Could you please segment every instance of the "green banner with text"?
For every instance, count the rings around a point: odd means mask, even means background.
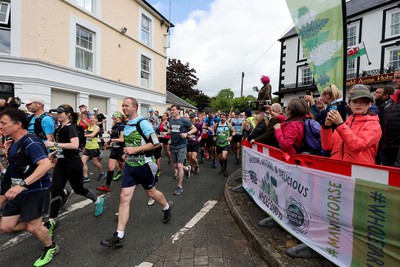
[[[342,92],[344,84],[344,64],[346,63],[344,57],[344,32],[343,17],[342,0],[319,1],[311,0],[286,0],[290,12],[299,38],[308,62],[310,66],[316,84],[319,91],[331,84],[335,84]]]

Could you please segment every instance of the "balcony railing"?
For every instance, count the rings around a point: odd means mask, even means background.
[[[351,73],[347,74],[346,78],[347,80],[351,79],[368,77],[369,76],[373,76],[385,74],[393,73],[395,69],[391,68],[385,68],[381,69],[375,69],[366,71],[364,70],[357,74],[358,73]],[[310,81],[308,82],[302,82],[289,84],[285,84],[280,88],[281,92],[283,90],[287,90],[297,88],[306,87],[310,86],[315,85],[315,81]]]

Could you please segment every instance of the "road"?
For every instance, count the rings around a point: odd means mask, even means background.
[[[115,215],[118,209],[120,186],[120,181],[111,183],[111,193],[103,195],[105,199],[104,212],[101,217],[94,217],[94,204],[80,196],[73,195],[67,206],[68,210],[62,210],[59,227],[55,231],[54,240],[60,247],[60,252],[50,266],[135,266],[142,262],[165,241],[186,225],[204,206],[208,200],[222,200],[226,178],[217,173],[219,169],[212,169],[209,162],[200,165],[200,174],[184,180],[184,192],[179,197],[172,194],[176,186],[176,180],[172,180],[173,174],[172,166],[168,165],[165,156],[162,160],[163,173],[157,184],[157,188],[164,193],[168,200],[172,200],[174,204],[173,212],[171,221],[167,224],[162,224],[163,214],[159,205],[147,206],[148,198],[141,186],[137,186],[131,205],[131,217],[125,232],[124,248],[118,249],[113,249],[102,247],[99,242],[105,238],[109,238],[116,229],[117,219]],[[25,233],[0,234],[0,266],[32,266],[33,262],[39,257],[42,247],[41,243],[33,237]],[[98,170],[89,162],[89,170],[92,174],[90,182],[85,184],[99,195],[103,194],[95,190],[96,186],[100,185],[104,182],[97,182]],[[234,172],[239,166],[234,163],[233,155],[230,155],[228,169],[230,173]],[[106,171],[108,150],[106,150],[102,163]]]

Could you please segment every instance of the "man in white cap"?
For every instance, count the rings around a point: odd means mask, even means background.
[[[29,123],[28,132],[36,135],[42,139],[42,141],[54,141],[55,122],[52,117],[47,114],[44,110],[45,100],[41,97],[36,95],[32,95],[26,102],[25,101],[27,110],[33,114],[29,118]]]

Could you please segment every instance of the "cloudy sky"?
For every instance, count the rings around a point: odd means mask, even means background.
[[[280,44],[277,40],[293,26],[285,1],[267,0],[171,0],[171,10],[170,7],[170,0],[152,0],[147,1],[176,26],[171,29],[170,44],[167,57],[180,59],[183,63],[189,62],[191,67],[196,69],[199,82],[196,88],[203,91],[207,96],[214,96],[222,89],[231,88],[237,98],[240,94],[242,72],[245,72],[243,90],[243,95],[257,95],[252,91],[253,86],[261,87],[260,76],[265,75],[270,76],[273,91],[277,91],[279,74]]]

